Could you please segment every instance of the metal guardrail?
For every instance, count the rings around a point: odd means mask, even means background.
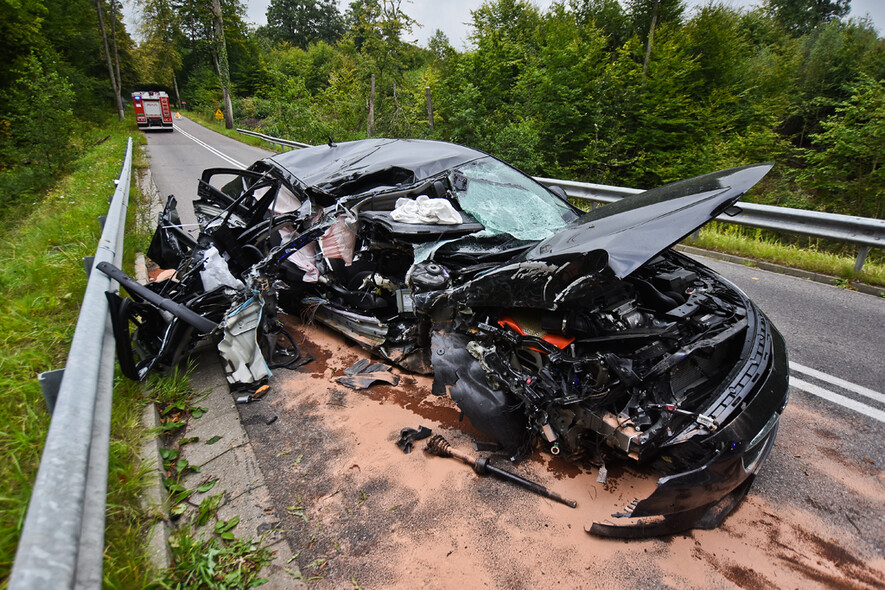
[[[737,204],[741,212],[733,217],[723,213],[715,219],[722,222],[805,235],[856,244],[859,248],[855,264],[855,271],[860,272],[871,247],[885,248],[885,220],[774,206],[743,202]],[[560,186],[570,198],[606,203],[610,203],[643,191],[635,189],[546,178],[535,178],[540,182],[549,186]]]
[[[236,131],[242,134],[259,138],[269,143],[294,148],[302,148],[311,147],[311,144],[302,143],[283,139],[270,136],[257,132],[240,128],[237,128]]]
[[[871,247],[885,248],[885,220],[758,204],[741,202],[737,205],[742,211],[733,217],[723,213],[715,219],[722,222],[805,235],[856,244],[858,249],[854,270],[860,272]],[[557,186],[563,189],[569,198],[602,203],[609,203],[645,191],[638,189],[539,177],[534,179],[548,186]],[[299,148],[310,147],[310,145],[278,138],[255,132],[237,128],[238,132],[260,138],[273,144]]]
[[[13,566],[8,588],[12,590],[98,588],[102,586],[102,576],[111,409],[115,357],[113,333],[110,326],[106,291],[116,288],[116,283],[100,272],[91,272],[89,278],[65,369],[42,375],[41,380],[52,418]],[[94,259],[84,261],[88,272],[94,264],[105,261],[120,265],[131,174],[132,142],[130,137],[121,171]],[[56,397],[51,383],[57,383],[60,371],[64,371]]]

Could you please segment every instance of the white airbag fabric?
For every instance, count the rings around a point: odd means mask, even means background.
[[[399,198],[391,215],[391,219],[397,222],[415,224],[440,224],[451,225],[464,223],[462,217],[448,200],[440,198],[431,198],[425,195],[420,195],[414,200],[406,198]]]
[[[202,262],[204,267],[200,272],[200,276],[203,286],[204,292],[211,292],[221,286],[225,286],[239,290],[244,290],[245,286],[241,281],[232,275],[225,260],[224,260],[214,245],[205,251]]]

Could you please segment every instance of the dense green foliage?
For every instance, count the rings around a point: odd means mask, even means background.
[[[424,48],[408,42],[414,23],[401,0],[352,1],[342,15],[326,0],[272,0],[268,9],[269,25],[252,32],[242,27],[242,7],[228,3],[232,73],[237,124],[311,143],[367,137],[372,75],[375,79],[374,136],[437,137],[491,152],[534,174],[639,187],[647,187],[724,167],[773,159],[778,164],[760,197],[770,203],[882,217],[884,184],[876,151],[885,116],[878,93],[885,75],[885,44],[868,21],[846,20],[849,0],[770,0],[759,9],[741,10],[715,0],[689,12],[681,0],[567,0],[543,12],[528,0],[490,0],[470,14],[470,47],[459,52],[439,30]],[[144,70],[156,82],[171,85],[174,73],[188,106],[209,113],[222,106],[218,77],[204,54],[212,49],[186,22],[179,7],[173,29],[151,28],[176,59],[166,59],[167,69]],[[171,5],[180,0],[140,0],[146,8]],[[425,96],[429,86],[434,116],[431,129]]]
[[[96,8],[96,0],[34,0],[12,1],[2,0],[0,4],[0,151],[0,219],[5,210],[15,207],[45,190],[77,155],[82,147],[76,136],[81,125],[103,121],[109,109],[114,107],[114,91],[109,80]],[[116,43],[121,75],[127,88],[134,82],[133,44],[124,27],[119,0],[99,0],[110,44]]]

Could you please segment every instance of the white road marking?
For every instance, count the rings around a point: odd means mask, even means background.
[[[791,370],[798,372],[842,388],[846,390],[879,402],[885,404],[885,394],[880,393],[873,390],[830,375],[809,367],[804,366],[790,361],[789,366]]]
[[[174,128],[183,135],[226,161],[236,167],[244,169],[248,166],[230,157],[213,147],[200,140],[194,136],[185,131],[179,126],[175,124]]]
[[[806,382],[792,376],[789,381],[790,385],[804,391],[863,414],[881,422],[885,423],[885,411],[880,410],[847,397],[830,391],[814,384]]]

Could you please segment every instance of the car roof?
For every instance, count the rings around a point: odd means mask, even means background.
[[[431,140],[378,138],[311,147],[278,154],[266,159],[299,180],[304,186],[313,187],[334,194],[336,188],[345,185],[359,184],[361,179],[371,178],[380,183],[393,185],[400,184],[411,184],[437,175],[452,168],[487,155],[483,152],[452,143]],[[389,178],[389,182],[385,182],[385,176]]]

